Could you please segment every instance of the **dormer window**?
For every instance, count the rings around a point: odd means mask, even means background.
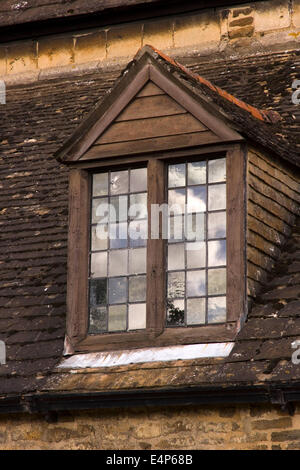
[[[210,105],[160,66],[146,48],[134,65],[113,90],[82,124],[60,153],[60,159],[70,166],[69,272],[68,281],[68,335],[69,349],[79,352],[233,340],[246,311],[245,208],[245,173],[246,157],[241,136],[229,127]]]

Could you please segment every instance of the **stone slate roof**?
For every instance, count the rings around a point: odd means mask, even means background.
[[[56,374],[51,376],[51,372],[62,356],[66,307],[67,203],[68,170],[52,156],[76,128],[95,104],[112,86],[119,75],[119,70],[105,71],[101,70],[79,75],[71,75],[8,88],[7,105],[0,105],[0,183],[1,187],[0,226],[0,339],[7,343],[7,365],[0,365],[0,396],[31,393],[38,390],[58,387]],[[241,332],[230,358],[225,361],[195,361],[172,372],[172,368],[158,365],[147,372],[148,386],[164,386],[163,382],[177,386],[181,376],[187,385],[193,382],[225,385],[231,383],[259,383],[266,380],[281,382],[300,379],[300,368],[291,364],[291,341],[300,333],[298,308],[300,301],[300,232],[298,223],[269,282]],[[277,111],[285,119],[280,124],[285,140],[292,140],[300,134],[295,125],[300,117],[300,108],[291,103],[291,84],[296,75],[296,67],[299,62],[299,52],[287,52],[263,56],[206,63],[197,58],[185,60],[180,58],[181,63],[187,63],[192,70],[242,100],[256,107]],[[108,389],[113,380],[121,388],[139,386],[138,375],[129,380],[128,375],[107,379],[104,372],[101,381]],[[44,384],[50,374],[51,384]]]
[[[291,235],[277,263],[273,273],[249,314],[248,320],[236,338],[234,347],[229,357],[224,359],[198,359],[186,361],[177,361],[137,364],[129,366],[107,367],[101,370],[93,369],[79,369],[77,374],[71,374],[64,369],[56,369],[43,387],[44,392],[54,391],[60,393],[73,392],[77,390],[84,392],[99,392],[136,389],[149,389],[168,388],[175,389],[183,385],[190,387],[200,386],[205,387],[222,387],[222,391],[229,387],[246,386],[262,386],[266,387],[298,384],[300,379],[300,368],[298,364],[293,364],[291,359],[293,351],[292,342],[298,339],[300,335],[300,217],[294,227]]]
[[[120,12],[138,7],[145,10],[148,6],[157,8],[165,5],[168,9],[175,5],[179,11],[184,10],[181,0],[28,0],[24,1],[16,0],[2,0],[0,6],[0,27],[5,26],[28,23],[38,21],[52,20],[90,14],[98,13],[98,20],[104,12],[111,11],[115,14],[117,9]],[[201,8],[207,8],[207,1],[192,1],[184,2],[189,4],[190,9]],[[211,1],[209,7],[225,5],[227,1],[217,0]],[[246,0],[232,0],[231,4],[240,3],[246,3]]]

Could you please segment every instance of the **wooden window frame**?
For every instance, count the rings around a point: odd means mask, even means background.
[[[224,144],[166,152],[149,153],[144,156],[125,156],[118,158],[78,162],[70,168],[69,203],[68,269],[67,308],[67,350],[72,353],[79,352],[104,351],[171,345],[230,341],[234,339],[247,313],[246,288],[246,148],[244,143]],[[168,162],[180,161],[190,159],[214,158],[220,156],[226,157],[227,179],[227,206],[226,210],[227,226],[226,238],[227,242],[227,321],[223,324],[166,328],[165,320],[166,316],[165,301],[166,258],[165,254],[166,246],[165,240],[152,240],[149,235],[147,244],[147,317],[145,330],[113,333],[88,334],[88,278],[90,203],[90,174],[94,171],[125,168],[134,164],[146,164],[148,169],[148,210],[150,215],[150,205],[154,203],[159,204],[165,202],[165,184],[164,171]],[[149,220],[149,234],[151,229]]]

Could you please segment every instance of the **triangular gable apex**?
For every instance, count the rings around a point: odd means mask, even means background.
[[[134,60],[124,72],[111,91],[80,125],[71,137],[55,155],[61,162],[74,162],[82,159],[84,155],[90,148],[103,134],[133,99],[137,96],[147,83],[152,82],[157,86],[165,93],[216,135],[216,142],[229,142],[243,140],[242,136],[226,124],[221,117],[217,116],[215,110],[209,110],[210,104],[206,102],[201,103],[201,99],[193,95],[189,89],[185,87],[174,77],[166,70],[162,71],[160,66],[155,59],[146,46],[140,51],[136,57],[136,63]]]

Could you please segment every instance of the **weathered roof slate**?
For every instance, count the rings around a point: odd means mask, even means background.
[[[153,7],[166,7],[169,9],[175,6],[180,11],[185,11],[185,8],[192,9],[207,8],[207,2],[197,0],[185,2],[185,7],[180,0],[28,0],[24,1],[16,0],[2,0],[0,6],[0,28],[4,26],[27,23],[37,21],[43,21],[51,19],[73,18],[79,15],[88,15],[98,13],[98,17],[106,11],[111,11],[115,14],[116,10],[121,11],[133,9],[137,7],[144,10],[148,6],[152,7],[152,16],[156,14],[153,11]],[[221,0],[211,0],[209,7],[225,5],[227,1]],[[232,0],[231,4],[240,3],[246,3],[245,0]]]
[[[57,162],[53,155],[104,93],[111,88],[120,71],[101,71],[38,82],[28,85],[8,87],[7,105],[0,107],[0,183],[1,187],[0,228],[0,338],[7,343],[7,364],[0,367],[0,395],[12,395],[50,388],[44,380],[62,356],[66,307],[67,194],[68,170]],[[157,387],[162,386],[166,370],[168,384],[179,385],[177,377],[183,374],[188,382],[226,384],[256,383],[272,381],[299,380],[300,368],[291,363],[290,342],[300,334],[300,316],[298,312],[300,301],[300,231],[298,222],[275,271],[272,279],[259,299],[239,337],[231,356],[226,362],[186,364],[184,369],[172,369],[170,365],[156,368],[158,378],[147,383]],[[300,108],[291,103],[291,83],[295,76],[295,68],[299,61],[299,51],[227,61],[209,62],[180,58],[180,62],[232,94],[256,107],[278,111],[283,118],[282,133],[287,141],[299,138]],[[116,378],[117,370],[104,372],[101,381],[107,389]],[[120,387],[129,387],[125,375],[118,375]],[[131,377],[132,387],[139,387],[138,378]]]
[[[228,87],[225,82],[223,86],[218,85],[218,78],[214,78],[210,81],[208,80],[204,70],[190,70],[183,66],[179,60],[171,59],[167,56],[151,46],[146,46],[151,50],[152,48],[155,59],[166,68],[175,76],[195,93],[202,97],[205,96],[235,127],[240,132],[247,137],[272,151],[284,159],[300,167],[299,153],[300,147],[300,142],[294,132],[296,116],[292,114],[292,125],[287,116],[281,116],[281,113],[271,107],[264,109],[259,109],[255,100],[250,104],[249,98],[240,92],[237,96],[227,91]],[[286,130],[290,125],[293,130],[287,134]],[[291,89],[293,79],[289,84],[289,89]],[[218,69],[215,64],[215,74]],[[292,93],[290,93],[290,101]]]
[[[229,357],[222,359],[198,359],[186,361],[176,361],[138,364],[100,369],[78,369],[71,374],[63,369],[56,369],[43,387],[44,392],[54,391],[60,393],[79,391],[84,392],[100,392],[120,390],[141,389],[174,388],[182,386],[220,386],[224,389],[235,386],[254,386],[287,384],[300,383],[300,365],[293,364],[291,358],[294,351],[291,344],[300,336],[300,278],[299,265],[296,269],[300,254],[300,219],[297,220],[291,236],[277,263],[272,277],[266,285],[253,308],[246,323],[236,338],[234,347]]]

